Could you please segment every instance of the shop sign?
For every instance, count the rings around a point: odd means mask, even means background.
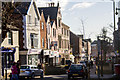
[[[51,50],[44,50],[44,55],[49,55],[50,51]]]
[[[2,53],[15,53],[16,49],[12,47],[2,47],[1,50]]]

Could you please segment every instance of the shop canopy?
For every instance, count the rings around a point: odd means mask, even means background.
[[[16,49],[12,47],[2,47],[1,50],[2,53],[15,53]]]
[[[41,51],[42,53],[42,49],[29,49],[27,54],[29,55],[32,54],[42,54]]]

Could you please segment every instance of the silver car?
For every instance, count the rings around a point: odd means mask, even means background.
[[[20,70],[20,75],[18,76],[22,77],[26,77],[30,78],[28,77],[34,78],[36,76],[41,76],[39,77],[43,78],[43,70],[41,69],[37,69],[39,68],[35,65],[21,65]]]

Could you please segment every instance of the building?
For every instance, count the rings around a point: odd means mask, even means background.
[[[93,41],[91,44],[91,55],[90,55],[92,60],[92,58],[96,58],[98,55],[98,47],[97,49],[98,45],[97,47],[97,41]]]
[[[47,24],[47,30],[51,32],[49,33],[51,34],[47,35],[47,41],[48,47],[46,48],[51,49],[45,53],[49,54],[49,59],[50,65],[55,65],[59,64],[59,46],[58,37],[60,30],[59,32],[59,28],[61,28],[61,14],[59,4],[59,2],[56,8],[54,5],[54,3],[49,3],[49,6],[47,7],[40,7],[38,8],[41,15],[42,12],[42,10]],[[48,27],[48,22],[46,21],[49,21],[49,24],[51,27],[52,28]],[[49,42],[50,44],[51,45],[48,44]]]
[[[84,53],[81,53],[85,55],[81,57],[83,61],[84,60],[90,60],[91,50],[91,39],[83,39],[82,44],[83,51],[82,52]]]
[[[118,10],[118,29],[114,31],[113,35],[114,33],[114,51],[118,53],[116,54],[119,54],[120,56],[120,10]],[[120,0],[118,3],[118,8],[120,8]]]
[[[83,45],[82,40],[83,37],[81,35],[77,35],[70,31],[70,45],[72,49],[72,53],[75,57],[75,62],[76,64],[79,63],[80,59],[81,61],[82,49],[82,43]]]
[[[61,49],[61,58],[62,60],[61,61],[62,65],[63,63],[64,65],[66,60],[70,60],[70,51],[71,53],[70,48],[70,30],[69,29],[70,27],[63,23],[62,24],[62,32],[61,36],[57,36],[59,37],[58,41],[60,41],[58,42],[62,44],[59,45],[59,49]]]
[[[43,54],[41,49],[40,42],[40,15],[36,5],[34,1],[33,0],[30,2],[21,2],[19,6],[17,6],[17,10],[16,10],[13,12],[17,14],[20,12],[22,14],[23,24],[21,28],[21,31],[19,31],[19,35],[20,33],[19,37],[20,41],[19,39],[20,53],[20,58],[21,64],[33,64],[33,65],[37,64],[42,61],[42,62],[44,61],[40,59],[42,54]],[[19,12],[18,11],[19,9]]]
[[[5,73],[8,74],[11,72],[11,67],[13,62],[17,62],[19,59],[19,32],[20,28],[22,25],[22,20],[21,16],[22,16],[20,13],[16,14],[14,14],[14,10],[16,9],[12,8],[11,11],[12,9],[11,13],[6,11],[7,14],[12,15],[8,17],[11,17],[9,18],[5,16],[8,21],[7,21],[4,23],[4,19],[5,20],[2,16],[2,28],[1,29],[3,30],[0,30],[2,34],[1,36],[0,34],[1,40],[0,39],[1,43],[1,59],[2,57],[1,62],[2,60],[1,65],[2,67],[1,72],[3,77],[5,74]],[[7,24],[5,25],[7,26],[3,26],[3,24]]]

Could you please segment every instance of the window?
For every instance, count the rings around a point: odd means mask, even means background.
[[[42,39],[42,47],[44,47],[44,39]]]
[[[12,39],[13,41],[12,36],[13,38],[12,32],[8,32],[8,44],[13,45],[13,42]]]
[[[61,25],[60,26],[61,22],[60,24],[61,20],[59,19],[59,28]]]
[[[30,34],[31,40],[31,48],[37,48],[38,46],[38,38],[37,37],[38,35],[32,33]]]
[[[53,29],[53,38],[54,36],[54,27]]]
[[[69,30],[67,30],[67,36],[69,36]]]
[[[47,33],[48,32],[49,35],[50,33],[50,25],[48,23],[47,27],[48,29]]]
[[[2,59],[2,64],[6,65],[4,64],[6,64],[7,61],[7,68],[10,68],[12,65],[13,60],[14,62],[14,55],[12,54],[3,54],[1,55],[5,58]],[[4,61],[6,60],[6,62]]]
[[[62,29],[62,35],[63,33],[63,27]]]
[[[37,24],[37,18],[35,18],[35,27]]]
[[[28,15],[29,20],[29,24],[31,24],[31,17],[32,16]]]
[[[34,48],[33,42],[34,36],[33,38],[33,34],[30,35],[31,39],[31,48]]]
[[[42,29],[44,29],[44,23],[42,21],[41,25],[42,23]]]
[[[64,29],[64,35],[66,35],[66,29]]]
[[[55,38],[56,36],[56,29],[55,31]]]

